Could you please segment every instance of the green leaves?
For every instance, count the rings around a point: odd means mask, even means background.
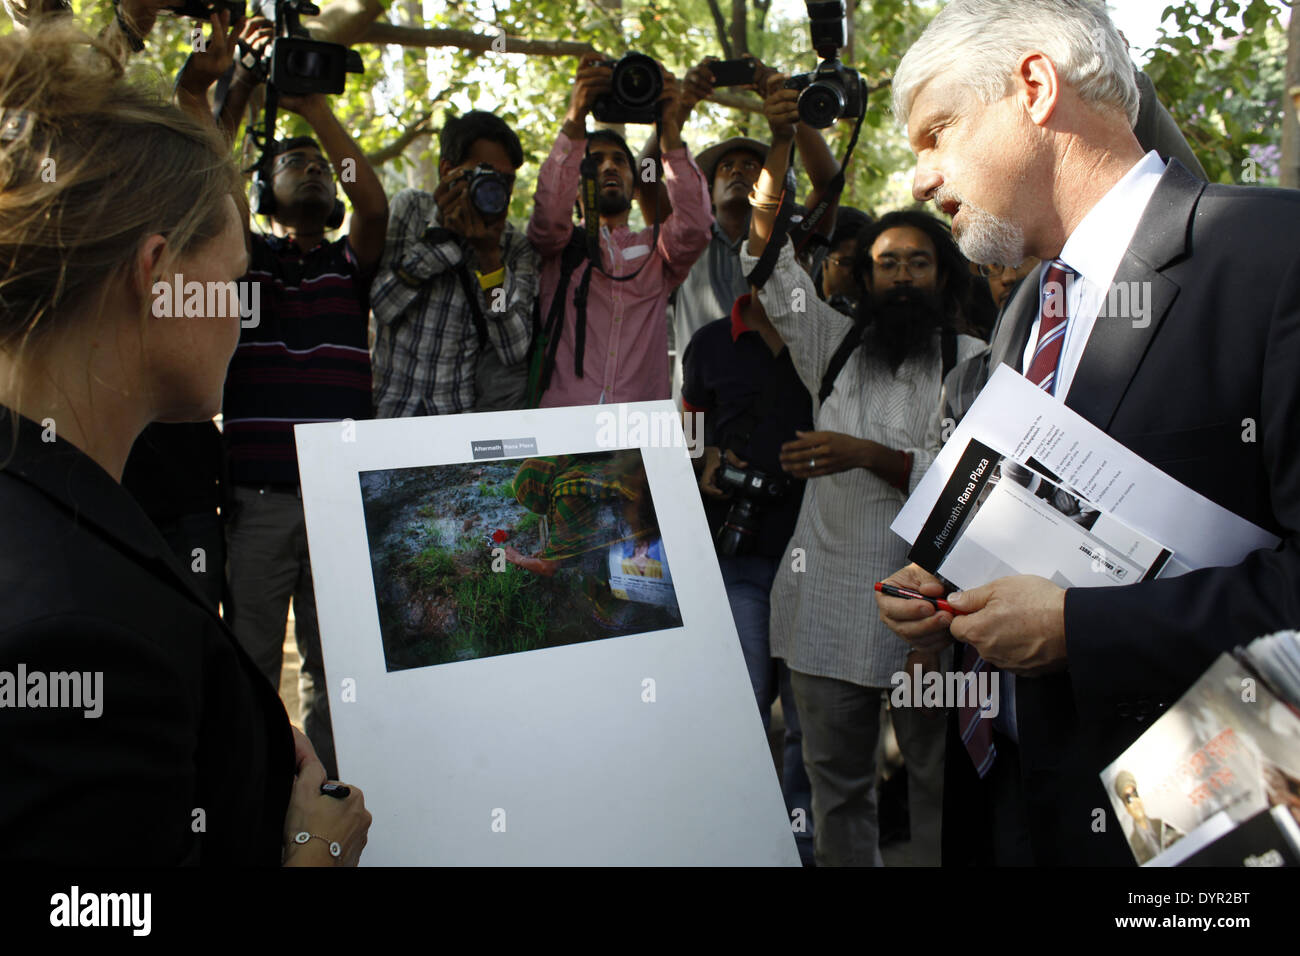
[[[1192,1],[1166,8],[1163,19],[1173,18],[1181,32],[1193,35],[1170,34],[1166,23],[1145,68],[1161,97],[1214,182],[1239,183],[1244,161],[1254,149],[1280,144],[1286,51],[1286,35],[1275,10],[1266,0],[1252,0],[1245,4],[1230,0],[1217,0],[1204,15]],[[1239,31],[1225,22],[1240,13],[1245,31]]]

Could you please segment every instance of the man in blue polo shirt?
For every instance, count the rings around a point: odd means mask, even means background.
[[[369,287],[384,248],[388,209],[383,187],[357,144],[332,114],[327,99],[320,94],[302,97],[280,96],[280,106],[304,116],[325,148],[306,137],[276,143],[271,169],[273,235],[252,234],[249,281],[260,283],[260,313],[246,322],[228,372],[223,405],[223,430],[229,454],[236,509],[227,524],[232,622],[236,636],[273,685],[278,689],[289,604],[292,599],[301,666],[299,686],[303,727],[331,778],[337,775],[292,426],[304,422],[340,421],[340,440],[347,440],[348,421],[371,418],[371,371],[368,337]],[[341,224],[334,182],[335,166],[353,210],[348,236],[328,241],[326,231]]]
[[[789,353],[756,297],[746,294],[737,299],[729,316],[706,324],[695,333],[685,351],[682,396],[685,413],[704,415],[705,451],[696,461],[709,525],[717,543],[721,571],[765,730],[769,727],[773,702],[780,695],[786,728],[783,764],[783,790],[802,859],[812,861],[811,788],[803,765],[800,728],[788,669],[782,660],[771,658],[769,640],[770,590],[781,560],[794,560],[787,549],[799,512],[805,482],[791,478],[780,466],[780,446],[813,427],[811,400],[795,369]],[[770,501],[763,493],[749,494],[736,487],[742,472],[748,473],[751,489],[755,479],[780,483],[785,492]]]

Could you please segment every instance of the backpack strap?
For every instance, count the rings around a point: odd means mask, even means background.
[[[851,355],[862,342],[862,327],[856,321],[847,334],[833,353],[822,380],[818,397],[819,405],[824,403],[833,390],[836,379],[847,363]]]

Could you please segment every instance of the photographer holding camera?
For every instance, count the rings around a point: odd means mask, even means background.
[[[541,256],[542,359],[539,384],[541,406],[577,405],[670,398],[665,308],[668,294],[683,279],[709,241],[711,218],[705,180],[682,142],[677,107],[681,84],[650,58],[629,55],[612,67],[596,53],[582,57],[564,125],[538,176],[535,208],[526,233]],[[614,122],[659,122],[664,152],[664,182],[674,210],[662,224],[633,234],[626,225],[640,173],[623,137],[607,129],[587,135],[584,121],[594,107],[597,119]],[[585,177],[591,195],[581,201],[584,229],[573,228],[571,209]]]
[[[811,399],[791,361],[791,356],[757,297],[746,293],[738,298],[729,315],[704,325],[692,338],[684,355],[683,408],[704,415],[704,455],[695,460],[709,526],[715,537],[720,568],[752,686],[765,730],[770,726],[772,704],[780,695],[785,726],[782,790],[794,826],[801,858],[808,864],[813,860],[809,781],[803,764],[799,718],[786,662],[772,657],[769,644],[770,594],[778,568],[787,557],[789,540],[795,528],[806,482],[786,477],[779,458],[782,445],[813,426]]]
[[[523,156],[520,140],[504,121],[489,112],[473,111],[448,121],[440,133],[439,183],[434,193],[408,188],[394,197],[385,253],[370,296],[377,330],[374,351],[374,396],[377,418],[523,408],[527,389],[527,354],[532,335],[531,315],[536,293],[537,255],[522,233],[507,221],[510,196]]]
[[[748,232],[750,212],[747,194],[757,180],[769,145],[747,137],[734,137],[711,145],[699,153],[698,162],[709,186],[714,218],[708,247],[670,298],[668,312],[675,358],[673,368],[673,392],[676,397],[683,385],[683,355],[693,335],[703,326],[729,311],[732,302],[750,290],[738,254]],[[679,114],[683,126],[696,104],[716,89],[725,86],[755,87],[775,72],[751,56],[748,70],[739,69],[739,61],[720,61],[708,57],[687,73]],[[811,186],[807,202],[814,206],[840,168],[820,130],[802,123],[796,130],[796,148],[805,165]],[[643,156],[658,158],[658,142],[652,137],[643,151]],[[828,212],[821,225],[827,236],[835,217]]]
[[[289,95],[277,90],[279,105],[306,118],[320,140],[302,137],[270,143],[254,186],[254,212],[269,217],[274,235],[252,233],[250,268],[243,281],[260,283],[260,313],[242,322],[240,341],[228,370],[223,403],[223,434],[229,455],[235,507],[227,522],[232,622],[237,637],[269,681],[278,689],[289,604],[292,599],[301,665],[300,690],[304,729],[331,776],[336,770],[300,489],[293,426],[304,422],[351,421],[372,417],[371,374],[368,335],[369,288],[383,252],[389,207],[381,183],[358,145],[334,116],[324,93]],[[335,192],[335,167],[353,209],[348,235],[329,241],[325,233],[342,225],[344,209]],[[259,53],[269,42],[268,21],[255,17],[246,23],[242,37]],[[249,73],[255,83],[262,71]]]

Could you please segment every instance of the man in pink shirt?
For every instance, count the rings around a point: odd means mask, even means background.
[[[682,142],[676,107],[681,85],[665,70],[661,128],[663,179],[673,210],[661,226],[656,244],[652,228],[633,233],[628,228],[628,213],[642,176],[623,138],[610,130],[598,130],[588,139],[584,122],[597,97],[610,89],[611,67],[596,65],[598,54],[583,56],[562,131],[539,172],[533,214],[526,233],[541,257],[540,306],[545,325],[559,286],[563,254],[573,235],[572,208],[580,190],[580,164],[586,154],[595,162],[601,257],[600,269],[584,258],[571,273],[564,294],[564,310],[553,336],[558,336],[554,365],[539,404],[544,407],[581,405],[670,398],[666,305],[670,292],[681,283],[709,242],[712,216],[705,179]],[[575,307],[575,296],[586,290],[586,310]],[[618,277],[631,275],[644,265],[635,278],[618,282]]]

